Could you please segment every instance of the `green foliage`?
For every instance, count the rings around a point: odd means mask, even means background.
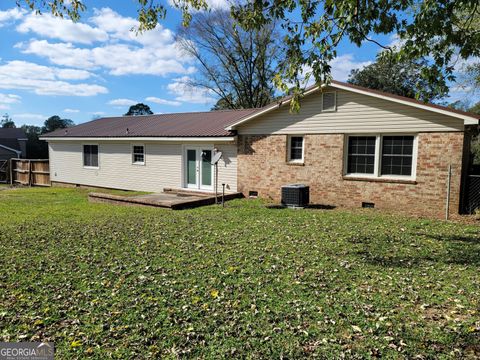
[[[75,21],[79,21],[81,12],[85,11],[86,7],[83,0],[16,0],[16,2],[19,6],[23,2],[29,10],[33,10],[40,14],[44,11],[50,12],[55,16],[62,17],[66,16]]]
[[[74,122],[72,120],[68,119],[63,119],[58,116],[59,115],[54,115],[45,120],[44,125],[42,129],[42,133],[48,133],[54,131],[58,129],[64,129],[68,127],[74,126]]]
[[[5,128],[16,128],[16,126],[12,118],[6,113],[2,116],[2,120],[0,122],[0,127]]]
[[[478,226],[384,215],[374,211],[266,209],[259,201],[239,200],[226,203],[226,209],[216,206],[181,211],[87,203],[84,189],[33,189],[0,190],[0,213],[9,215],[0,217],[1,238],[0,341],[38,341],[46,339],[55,343],[58,358],[130,359],[135,358],[411,358],[479,358],[480,238]]]
[[[480,165],[480,141],[479,126],[468,128],[468,132],[471,136],[470,149],[470,153],[471,163],[474,165]],[[454,109],[465,111],[474,114],[480,115],[480,101],[473,105],[467,100],[458,100],[448,106]]]
[[[33,125],[22,125],[22,129],[23,129],[28,139],[27,144],[27,154],[30,159],[46,159],[49,157],[48,150],[48,145],[44,140],[40,140],[39,137],[43,134],[48,133],[54,131],[58,129],[63,129],[74,125],[73,121],[69,119],[63,119],[56,115],[54,115],[45,120],[44,125],[41,127]]]
[[[233,99],[231,95],[227,95],[226,97],[223,97],[218,100],[211,109],[213,111],[231,109],[230,104],[233,103]]]
[[[38,139],[43,132],[43,128],[38,126],[32,125],[23,125],[22,127],[28,139],[27,144],[27,156],[32,159],[48,159],[49,156],[48,151],[48,146],[46,142]]]
[[[348,82],[352,84],[416,99],[426,102],[431,102],[434,100],[443,98],[448,92],[448,88],[445,82],[440,79],[438,84],[431,84],[420,77],[423,69],[428,67],[428,62],[425,60],[398,60],[397,56],[392,56],[389,52],[385,52],[377,56],[376,62],[361,69],[356,69],[352,70],[349,76]]]
[[[330,61],[336,57],[338,45],[343,41],[349,41],[359,46],[364,42],[372,42],[385,49],[389,49],[389,44],[381,44],[374,36],[379,35],[398,34],[402,46],[396,55],[400,62],[421,59],[430,59],[429,66],[421,69],[421,78],[433,87],[454,79],[454,63],[457,57],[465,59],[480,56],[480,43],[479,30],[480,6],[478,0],[449,1],[427,0],[421,2],[398,0],[388,1],[366,0],[360,2],[356,0],[334,1],[330,0],[318,1],[293,1],[254,0],[243,2],[232,2],[231,13],[237,24],[247,30],[264,28],[272,24],[279,24],[283,32],[281,51],[284,57],[274,81],[277,87],[286,93],[292,83],[293,93],[292,109],[297,110],[305,81],[305,74],[314,76],[316,83],[321,84],[329,81],[331,77]],[[55,15],[67,15],[76,21],[84,7],[80,0],[69,1],[63,0],[46,1],[18,0],[17,5],[26,4],[32,8],[46,8]],[[138,31],[152,30],[166,15],[166,9],[159,0],[137,0],[139,5],[138,16],[140,22]],[[205,0],[174,0],[172,4],[183,12],[183,26],[188,26],[197,10],[209,8]],[[424,98],[423,90],[419,88],[418,98]]]
[[[130,106],[130,107],[127,113],[124,114],[124,116],[134,116],[145,115],[149,115],[153,114],[149,106],[142,103],[138,103],[138,104]]]
[[[472,137],[470,149],[470,151],[472,158],[472,164],[475,165],[480,165],[480,139],[478,133],[477,135]]]
[[[467,85],[471,86],[476,91],[480,90],[480,62],[478,62],[467,66],[465,70],[466,81]]]

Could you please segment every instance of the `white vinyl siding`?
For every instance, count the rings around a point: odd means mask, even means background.
[[[354,134],[365,133],[434,132],[463,131],[463,120],[417,108],[343,90],[336,90],[336,111],[322,111],[322,96],[320,92],[308,96],[301,100],[301,108],[299,113],[290,113],[288,104],[278,109],[254,119],[238,127],[239,134],[304,134],[337,133]]]
[[[218,163],[218,188],[220,192],[222,188],[222,183],[226,183],[226,191],[237,191],[237,149],[236,145],[230,144],[217,144],[213,146],[222,152],[222,157]]]
[[[99,169],[87,169],[83,167],[83,159],[82,142],[76,141],[69,142],[65,141],[58,142],[50,141],[49,146],[51,181],[93,186],[131,190],[159,192],[167,187],[182,188],[183,164],[183,143],[159,142],[153,142],[145,144],[146,158],[145,166],[136,166],[132,164],[132,142],[115,142],[109,141],[99,142]],[[230,191],[236,191],[237,187],[236,150],[236,144],[221,144],[215,146],[221,151],[228,155],[228,164],[222,159],[219,163],[219,190],[223,181],[227,184]]]

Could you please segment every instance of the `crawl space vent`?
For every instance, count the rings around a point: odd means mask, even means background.
[[[362,208],[374,208],[375,206],[375,204],[370,202],[362,202]]]

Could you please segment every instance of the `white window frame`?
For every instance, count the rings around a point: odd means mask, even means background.
[[[141,143],[142,144],[136,144],[132,143],[131,146],[131,159],[132,165],[143,166],[145,166],[146,162],[146,148],[145,144]],[[135,154],[140,154],[134,152],[134,147],[137,146],[142,146],[143,148],[143,162],[135,162]]]
[[[304,163],[305,143],[305,136],[300,134],[291,134],[293,135],[288,135],[287,142],[287,148],[288,146],[287,154],[287,162],[289,163],[298,164],[302,164]],[[302,155],[301,159],[292,159],[291,156],[291,138],[293,137],[298,137],[302,138]]]
[[[337,91],[324,91],[326,92],[322,92],[321,109],[322,112],[336,112],[337,110]],[[333,93],[334,95],[334,108],[325,110],[324,107],[324,94],[326,94]]]
[[[100,168],[100,147],[98,143],[82,143],[81,147],[82,157],[82,162],[83,168],[87,169],[91,169],[95,170]],[[84,146],[87,146],[85,145],[96,146],[97,146],[98,153],[97,154],[97,158],[98,166],[88,166],[84,165],[85,163],[85,157]]]
[[[366,134],[349,134],[345,136],[344,147],[344,160],[343,173],[345,177],[373,179],[398,180],[409,180],[414,181],[416,178],[416,174],[418,150],[418,138],[417,134],[407,133],[384,133],[380,134],[376,133],[374,134],[368,133]],[[412,163],[412,172],[410,176],[406,175],[381,175],[381,165],[382,153],[381,153],[383,138],[385,136],[413,136]],[[376,137],[375,146],[374,169],[374,174],[354,173],[348,173],[348,145],[350,137],[358,137],[356,136],[371,137]]]

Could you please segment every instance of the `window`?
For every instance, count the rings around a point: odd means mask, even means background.
[[[378,135],[374,136],[349,136],[347,142],[345,171],[347,175],[359,175],[373,177],[414,177],[415,173],[415,163],[416,159],[415,150],[415,136],[411,135]]]
[[[292,136],[290,137],[289,138],[289,152],[288,161],[293,162],[303,162],[303,144],[304,138],[301,136]]]
[[[375,162],[375,154],[376,136],[353,136],[348,138],[348,164],[347,171],[348,173],[365,174],[374,174]]]
[[[134,145],[132,148],[132,163],[135,164],[143,165],[145,162],[145,149],[143,145]]]
[[[85,167],[91,167],[98,168],[98,145],[83,145],[83,163]]]
[[[336,92],[325,92],[323,93],[322,94],[322,111],[336,111]]]
[[[403,175],[410,176],[412,173],[413,148],[414,136],[383,136],[382,141],[382,148],[381,171],[381,175]]]

